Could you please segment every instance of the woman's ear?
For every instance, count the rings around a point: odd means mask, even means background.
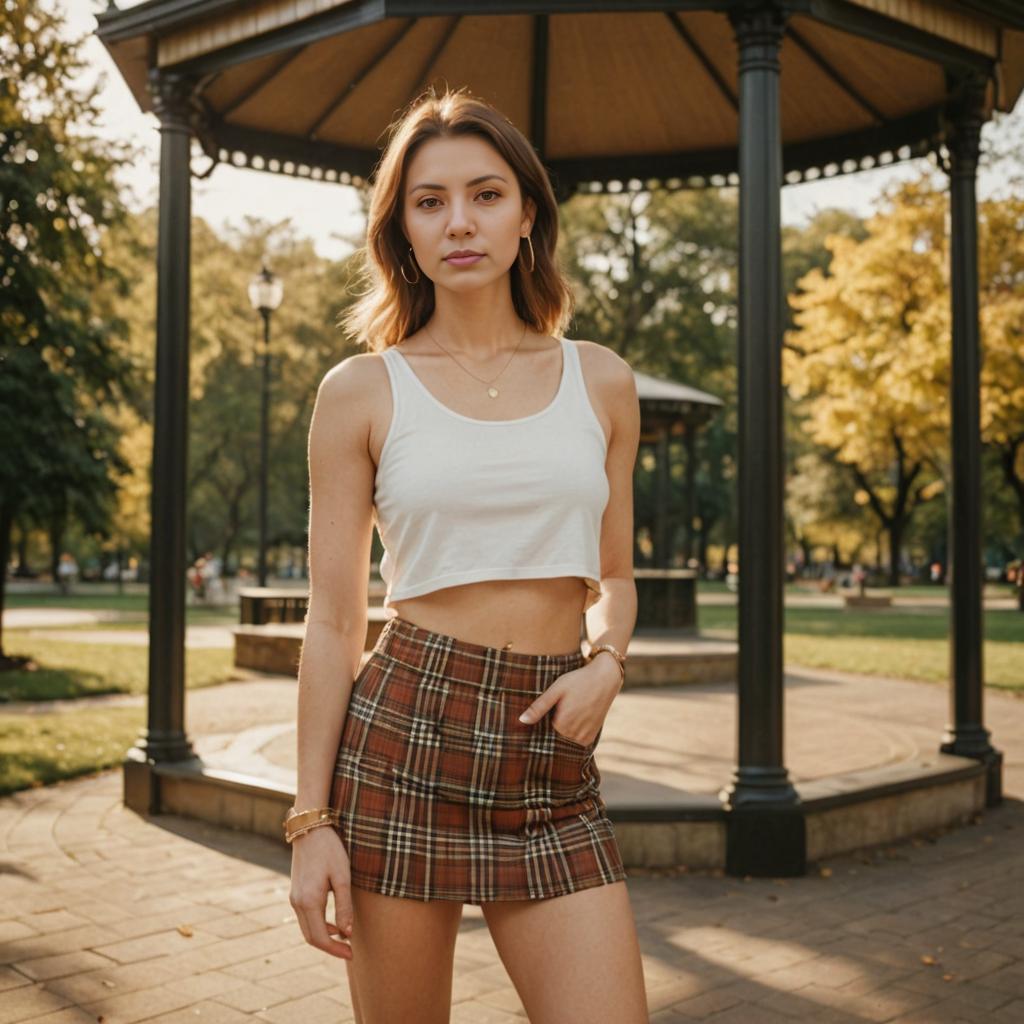
[[[521,226],[522,230],[528,235],[532,230],[536,215],[536,204],[532,197],[527,196],[523,202],[524,210],[524,214]]]

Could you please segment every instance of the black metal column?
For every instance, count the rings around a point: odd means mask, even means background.
[[[952,485],[949,522],[949,547],[952,573],[950,638],[951,718],[939,750],[980,760],[988,765],[986,803],[991,807],[1002,800],[1002,753],[993,748],[983,721],[983,601],[980,406],[980,363],[976,178],[987,79],[974,76],[960,83],[957,96],[950,107],[950,165],[952,334],[951,417]]]
[[[181,761],[195,756],[184,729],[185,669],[186,477],[187,455],[190,279],[190,81],[154,69],[149,82],[161,133],[157,267],[156,363],[154,398],[149,595],[149,651],[147,727],[125,758],[125,803],[145,812],[159,810],[156,786],[146,766],[156,762]]]
[[[668,422],[663,420],[657,427],[655,482],[654,565],[659,568],[672,568],[672,556],[674,552],[674,524],[670,467],[670,454],[668,429]]]
[[[270,324],[271,310],[262,308],[261,313],[263,324],[263,351],[261,385],[260,444],[259,524],[258,553],[258,583],[260,587],[267,587],[268,501],[269,430],[270,370]]]
[[[683,509],[683,516],[685,524],[683,555],[682,563],[684,567],[689,568],[696,553],[694,523],[696,512],[695,494],[696,490],[696,425],[691,419],[684,422],[683,443],[685,455]]]
[[[719,793],[727,812],[726,872],[733,875],[800,875],[806,871],[805,824],[800,799],[783,764],[783,714],[784,454],[781,371],[782,314],[781,221],[782,152],[780,118],[780,51],[788,14],[781,2],[739,2],[730,14],[739,51],[739,160],[740,194],[738,371],[739,375],[739,652],[738,763],[733,782]]]

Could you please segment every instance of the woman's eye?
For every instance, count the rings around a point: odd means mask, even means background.
[[[489,189],[484,189],[478,195],[478,197],[489,195],[496,197],[500,197],[500,193],[495,190]],[[423,207],[427,202],[436,203],[438,200],[434,197],[426,197],[417,204],[418,207]],[[435,207],[431,206],[426,208],[431,209]]]

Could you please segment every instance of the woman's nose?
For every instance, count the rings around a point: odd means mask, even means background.
[[[451,204],[448,228],[449,232],[454,231],[463,231],[467,228],[472,227],[472,219],[468,210],[457,203]]]

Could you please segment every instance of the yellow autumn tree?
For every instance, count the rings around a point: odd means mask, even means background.
[[[927,175],[895,187],[884,196],[884,208],[867,222],[868,236],[859,241],[836,234],[826,240],[832,259],[826,272],[815,268],[798,281],[798,291],[790,296],[795,327],[786,333],[782,377],[792,399],[799,404],[807,434],[850,471],[859,489],[859,499],[875,516],[889,537],[890,582],[896,585],[902,540],[916,508],[942,493],[949,479],[950,305],[949,282],[948,194]],[[1013,478],[1020,480],[1024,376],[1021,341],[1024,252],[1021,247],[1022,211],[1019,201],[1004,199],[979,204],[983,367],[981,400],[983,441],[1012,449]]]
[[[1016,500],[1018,536],[1024,539],[1024,195],[1017,193],[1002,199],[981,204],[979,214],[981,222],[980,271],[982,286],[980,317],[984,358],[981,370],[981,426],[983,442],[995,452],[1005,481]],[[1024,549],[1018,548],[1018,555],[1024,556]]]

